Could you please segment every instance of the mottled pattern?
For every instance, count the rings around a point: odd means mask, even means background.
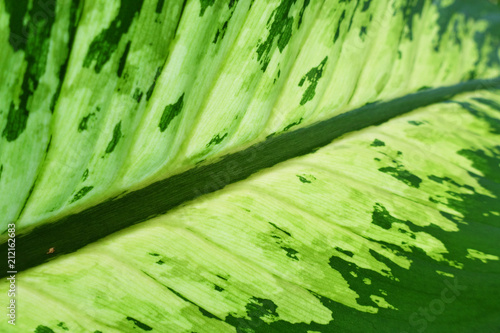
[[[139,225],[120,232],[69,255],[17,275],[19,307],[17,329],[24,332],[305,332],[386,331],[485,332],[498,327],[500,288],[500,200],[500,92],[483,85],[481,90],[415,111],[381,125],[351,133],[309,155],[287,161]],[[342,0],[311,1],[307,0],[41,1],[0,1],[0,200],[0,232],[14,221],[18,232],[102,202],[123,193],[265,140],[380,100],[388,100],[417,91],[500,75],[500,8],[486,2],[413,0],[348,1]],[[6,296],[8,285],[5,279],[0,284],[0,292]],[[12,329],[5,320],[0,322],[0,332]]]
[[[26,332],[38,327],[51,329],[60,321],[71,331],[134,332],[138,330],[156,332],[312,332],[349,331],[378,332],[382,326],[386,331],[468,332],[498,327],[498,318],[488,315],[500,311],[500,250],[497,244],[500,233],[500,135],[492,131],[500,117],[498,91],[483,91],[460,96],[448,102],[420,109],[381,125],[350,134],[309,155],[289,160],[215,193],[200,198],[167,214],[109,237],[78,252],[19,274],[18,281],[23,308],[30,316],[18,323]],[[419,188],[378,170],[382,164],[391,165],[394,160],[420,179]],[[461,107],[465,103],[472,106],[474,111]]]

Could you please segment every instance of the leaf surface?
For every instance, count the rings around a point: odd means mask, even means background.
[[[3,231],[14,221],[18,235],[19,271],[36,266],[17,275],[19,305],[16,332],[37,332],[317,332],[424,331],[494,331],[498,329],[500,265],[499,261],[500,183],[499,9],[486,1],[480,5],[459,1],[299,1],[102,1],[51,2],[47,8],[8,1],[0,3],[0,76],[7,83],[0,88],[0,130],[0,194]],[[46,15],[34,25],[30,23],[42,10]],[[5,296],[10,285],[4,279],[0,288]],[[2,331],[13,331],[8,322],[1,322]]]

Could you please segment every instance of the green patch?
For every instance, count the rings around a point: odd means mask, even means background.
[[[40,326],[37,326],[34,332],[35,333],[54,333],[54,331],[50,328],[42,325],[38,325]]]
[[[219,319],[219,318],[215,316],[187,298],[180,293],[169,287],[166,288],[169,290],[178,297],[184,301],[189,303],[197,307],[198,307],[198,309],[205,317],[215,319]]]
[[[213,6],[215,2],[215,0],[200,0],[200,13],[199,15],[201,18],[204,14],[206,10],[209,6]]]
[[[135,326],[136,326],[141,329],[145,331],[151,331],[153,330],[152,327],[149,326],[139,321],[138,320],[128,316],[127,318],[126,316],[126,320],[133,322]]]
[[[215,135],[211,140],[206,146],[206,148],[210,147],[210,146],[219,144],[227,137],[228,133],[226,133],[222,136],[219,136],[219,134]]]
[[[83,174],[82,176],[82,180],[80,181],[84,182],[87,178],[88,177],[89,171],[90,170],[86,169]]]
[[[396,165],[393,167],[383,167],[378,169],[378,171],[385,173],[393,177],[411,187],[419,188],[420,184],[423,180],[421,178],[413,174],[409,171],[405,169],[404,165],[395,160],[391,161]],[[396,155],[400,156],[403,154],[399,150]],[[374,159],[379,161],[381,160],[376,158]]]
[[[420,121],[419,121],[412,120],[408,121],[408,123],[415,126],[419,126],[424,124],[424,122]]]
[[[372,213],[372,223],[382,228],[387,230],[391,229],[392,223],[397,222],[401,222],[401,221],[391,216],[384,206],[378,203],[373,207],[374,209]]]
[[[278,7],[272,13],[267,23],[267,26],[269,33],[267,37],[264,41],[260,41],[257,47],[257,58],[261,65],[261,70],[265,72],[270,61],[271,57],[271,52],[273,49],[273,45],[276,39],[279,51],[282,52],[291,39],[293,27],[294,18],[288,16],[292,6],[297,0],[287,0],[285,1],[281,1]]]
[[[344,279],[348,282],[350,289],[354,290],[359,296],[357,300],[358,305],[371,306],[376,306],[376,305],[370,296],[373,294],[374,290],[371,286],[365,283],[365,279],[376,280],[374,281],[380,280],[380,275],[372,270],[366,269],[359,266],[352,262],[348,261],[336,256],[331,256],[329,262],[330,267],[340,273]],[[370,249],[370,254],[373,255],[374,251]]]
[[[95,186],[86,186],[82,188],[74,195],[74,196],[70,202],[71,203],[75,202],[78,200],[79,200],[91,191],[94,187]]]
[[[228,4],[228,8],[231,9],[235,6],[238,1],[239,0],[230,0]]]
[[[163,8],[165,1],[166,0],[158,0],[157,5],[155,11],[155,13],[160,14],[162,13]]]
[[[27,66],[22,79],[21,90],[21,95],[17,106],[11,103],[9,110],[5,127],[1,135],[9,142],[15,141],[25,130],[29,116],[28,104],[38,87],[40,79],[46,71],[47,62],[50,44],[50,36],[52,27],[55,21],[56,13],[56,0],[48,0],[43,2],[37,1],[28,6],[28,1],[5,1],[5,8],[9,15],[9,42],[15,51],[24,50]]]
[[[340,33],[341,23],[345,20],[346,10],[344,9],[339,19],[339,22],[336,29],[336,32],[333,39],[333,43],[335,44],[339,38],[340,37]]]
[[[268,222],[270,225],[282,232],[288,236],[291,237],[291,234],[288,232],[280,228],[275,224],[271,222]]]
[[[119,65],[117,71],[117,76],[120,77],[122,76],[125,66],[127,57],[130,50],[131,42],[129,41],[126,46],[124,52],[121,57],[119,61]]]
[[[299,14],[298,24],[298,28],[300,28],[301,24],[302,24],[303,16],[306,9],[310,3],[310,0],[304,0],[304,2]]]
[[[302,123],[303,119],[302,117],[297,121],[292,123],[286,126],[283,130],[285,132],[292,128],[293,127],[298,125]]]
[[[297,256],[298,253],[299,252],[289,247],[285,247],[283,246],[280,248],[286,251],[286,256],[294,260],[299,260]]]
[[[362,40],[364,41],[367,34],[367,28],[366,26],[362,26],[360,29],[359,35],[361,39]]]
[[[161,265],[163,265],[165,262],[162,260],[158,260],[156,263],[156,264]]]
[[[402,165],[398,165],[397,167],[387,167],[379,168],[378,171],[388,174],[395,178],[412,187],[419,188],[420,184],[422,181],[422,179],[408,171],[409,170],[404,169]]]
[[[52,99],[50,106],[51,113],[53,113],[57,102],[59,98],[62,87],[68,68],[69,60],[69,56],[71,52],[74,45],[74,41],[76,34],[76,30],[79,24],[80,19],[83,5],[83,1],[79,0],[71,2],[69,23],[68,33],[69,37],[67,45],[68,45],[68,51],[65,56],[65,60],[59,69],[58,78],[59,79],[57,87]]]
[[[108,143],[107,147],[105,151],[106,154],[112,153],[114,150],[119,141],[122,136],[121,127],[121,121],[115,125],[113,132],[113,136],[109,143]]]
[[[327,55],[318,66],[311,69],[300,81],[298,85],[300,88],[304,85],[306,81],[309,82],[309,86],[308,86],[303,94],[302,98],[299,105],[303,105],[314,98],[316,89],[318,82],[322,76],[325,65],[328,59]]]
[[[164,132],[167,128],[173,119],[179,115],[182,110],[183,106],[183,104],[184,92],[175,103],[167,105],[164,110],[158,126],[159,126],[161,132]]]
[[[492,180],[493,182],[500,183],[500,172],[495,171],[500,169],[500,164],[498,161],[500,154],[500,145],[494,147],[490,152],[491,156],[483,150],[477,150],[463,149],[457,152],[460,155],[468,159],[473,162],[473,167],[483,172],[488,174],[488,178]]]
[[[378,147],[385,146],[385,143],[383,141],[376,139],[371,143],[370,147],[371,146],[374,147]]]
[[[154,90],[157,80],[161,74],[163,67],[161,66],[159,67],[158,67],[154,77],[151,85],[146,93],[146,101],[149,101]]]
[[[403,4],[400,9],[403,15],[403,19],[405,23],[407,28],[405,32],[405,37],[413,41],[414,33],[414,22],[413,18],[417,16],[422,17],[423,13],[422,14],[425,3],[425,0],[414,0],[414,1]],[[443,25],[447,27],[449,20]],[[439,32],[440,38],[443,32]],[[439,20],[443,19],[440,15]]]
[[[214,38],[213,42],[215,45],[218,41],[223,39],[225,35],[228,25],[228,21],[225,21],[223,25],[220,29],[218,29]]]
[[[132,97],[133,99],[137,101],[137,103],[140,103],[143,95],[143,92],[138,88],[136,88]]]
[[[14,107],[14,103],[12,103],[8,113],[7,119],[7,123],[1,135],[9,142],[15,141],[19,136],[25,129],[29,115],[29,111],[25,108],[23,109]]]
[[[271,300],[254,297],[252,297],[246,307],[246,317],[235,317],[231,314],[224,320],[229,324],[235,327],[237,333],[264,332],[269,332],[269,322],[274,321],[278,318],[277,309],[277,305]]]
[[[297,175],[297,176],[302,183],[311,183],[311,181],[304,177],[299,175]]]
[[[350,257],[353,257],[354,253],[350,251],[346,250],[343,249],[339,247],[335,247],[335,251],[336,249],[337,251],[346,255]]]
[[[490,128],[490,132],[494,134],[500,134],[500,119],[495,118],[480,110],[476,108],[471,104],[466,102],[451,101],[450,103],[455,103],[459,105],[465,109],[479,119],[483,120],[488,124]],[[485,99],[476,100],[481,103],[487,105],[495,109],[500,106],[500,105],[494,105],[497,103],[489,102]],[[499,109],[496,110],[500,110],[500,107]]]
[[[462,185],[458,183],[452,179],[448,177],[440,177],[433,175],[429,175],[427,178],[430,180],[440,184],[448,183],[453,185],[453,186],[465,188],[473,192],[474,192],[474,188],[472,186],[468,185]]]
[[[89,119],[96,115],[93,113],[91,113],[86,116],[83,117],[78,126],[78,132],[80,132],[84,131],[88,129],[88,125]]]
[[[365,0],[365,2],[363,4],[362,12],[364,12],[368,10],[370,6],[371,2],[371,0]]]
[[[140,12],[144,0],[138,0],[136,1],[121,1],[119,11],[117,15],[110,24],[108,28],[103,30],[100,34],[96,36],[89,46],[86,56],[83,62],[83,67],[89,68],[95,61],[95,65],[94,69],[96,73],[100,73],[105,64],[107,63],[117,48],[122,36],[127,33],[135,16]]]
[[[217,285],[214,285],[214,289],[217,291],[221,292],[224,291],[224,288],[221,287]]]
[[[57,324],[57,326],[66,331],[67,331],[69,330],[67,326],[66,326],[64,322],[61,322]]]

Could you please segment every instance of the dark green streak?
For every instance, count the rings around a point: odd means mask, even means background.
[[[335,247],[335,251],[336,250],[350,257],[353,257],[354,253],[350,251],[346,250],[343,249],[339,247]]]
[[[412,187],[419,188],[420,184],[422,181],[422,179],[408,171],[408,170],[403,169],[405,168],[401,165],[397,165],[397,167],[385,167],[377,169],[379,170],[379,171],[390,175],[395,178]]]
[[[288,232],[278,227],[278,226],[271,222],[269,222],[270,225],[282,232],[288,236],[291,237],[291,234]]]
[[[198,16],[202,17],[204,14],[206,10],[209,6],[213,6],[215,2],[215,0],[200,0],[200,15]]]
[[[156,83],[156,82],[160,75],[162,70],[162,66],[161,66],[159,67],[158,67],[154,77],[153,81],[151,85],[146,93],[146,101],[150,101],[149,100],[154,90]]]
[[[225,134],[221,136],[218,134],[214,136],[211,140],[206,146],[206,148],[207,148],[213,145],[217,145],[219,144],[227,137],[228,133],[225,133]]]
[[[215,45],[218,41],[223,39],[225,35],[227,28],[228,25],[228,21],[225,21],[225,22],[222,27],[223,28],[218,29],[216,33],[215,37],[213,41],[213,42]]]
[[[298,85],[302,87],[307,80],[310,84],[309,85],[303,94],[303,96],[300,102],[300,105],[303,105],[314,98],[315,94],[315,90],[319,81],[322,76],[325,65],[328,59],[326,56],[318,66],[311,69],[300,81]]]
[[[257,58],[261,65],[261,70],[265,72],[270,61],[274,42],[276,39],[279,51],[282,52],[290,40],[291,39],[294,19],[293,17],[288,17],[288,15],[291,10],[292,5],[297,1],[295,0],[284,0],[286,1],[281,1],[279,5],[273,12],[267,23],[269,33],[268,37],[257,46]]]
[[[69,61],[69,56],[73,47],[76,31],[81,15],[83,4],[80,0],[74,0],[71,4],[70,10],[70,14],[68,36],[69,36],[68,43],[68,51],[65,56],[65,59],[59,70],[59,80],[58,85],[52,99],[50,108],[52,113],[53,112],[61,91],[63,82],[66,74]]]
[[[299,125],[303,120],[303,118],[300,118],[299,120],[293,123],[287,125],[283,130],[285,132],[289,130],[293,127]]]
[[[54,331],[50,328],[42,325],[38,325],[40,326],[37,326],[34,332],[37,333],[54,333]]]
[[[113,132],[113,136],[108,145],[106,149],[105,153],[108,154],[114,151],[115,148],[119,141],[122,136],[121,127],[121,121],[115,125]]]
[[[184,94],[182,94],[176,102],[172,104],[167,105],[164,110],[160,121],[158,126],[159,126],[161,132],[164,132],[167,128],[173,119],[179,115],[182,110],[183,106],[183,100]]]
[[[299,14],[298,27],[299,29],[302,23],[303,17],[305,10],[309,4],[310,2],[310,0],[304,0],[304,1],[303,5]]]
[[[60,322],[57,326],[61,328],[66,331],[67,331],[69,330],[67,326],[66,326],[64,322]]]
[[[136,326],[145,331],[152,331],[152,327],[149,326],[131,317],[127,317],[125,318],[129,321],[132,321]]]
[[[375,147],[385,146],[385,143],[383,141],[376,139],[375,139],[370,146]]]
[[[136,103],[140,103],[141,99],[142,99],[143,93],[139,88],[136,88],[132,97],[134,99],[138,102]]]
[[[16,269],[20,271],[41,264],[49,259],[46,253],[52,246],[58,250],[52,257],[72,252],[84,246],[122,229],[163,214],[181,204],[207,193],[214,192],[230,184],[246,178],[256,172],[292,158],[314,152],[318,148],[329,144],[335,139],[345,134],[384,122],[415,109],[447,100],[460,93],[485,89],[500,89],[500,78],[489,80],[476,80],[452,86],[423,91],[390,101],[366,105],[360,108],[340,115],[308,127],[270,137],[263,142],[239,152],[229,155],[212,164],[197,167],[183,173],[150,185],[140,190],[101,203],[76,214],[64,217],[53,223],[44,224],[16,235],[17,254]],[[7,238],[3,238],[0,247],[0,253],[7,253]],[[0,269],[3,278],[7,269],[7,261],[0,261]]]
[[[311,181],[304,177],[299,175],[297,175],[297,176],[302,183],[311,183]]]
[[[29,36],[29,32],[23,24],[23,20],[27,10],[28,4],[28,0],[7,0],[5,3],[5,10],[10,14],[9,21],[9,42],[15,51],[22,50],[26,49],[26,44]]]
[[[282,250],[286,251],[286,256],[294,260],[299,260],[297,256],[296,256],[298,253],[299,252],[289,247],[282,246],[281,249],[284,249]]]
[[[94,113],[91,113],[86,116],[83,117],[79,124],[78,128],[78,132],[81,132],[87,130],[88,126],[88,122],[90,118],[90,117],[94,116]]]
[[[126,60],[130,49],[131,43],[130,41],[129,41],[126,46],[121,58],[120,59],[118,68],[117,72],[117,76],[120,77],[122,76],[124,68],[125,68]]]
[[[11,104],[7,118],[7,123],[1,135],[9,142],[14,141],[23,133],[26,128],[29,115],[28,104],[28,100],[35,92],[39,84],[39,80],[45,72],[50,42],[50,32],[55,20],[55,16],[56,0],[48,0],[46,1],[35,1],[28,13],[29,20],[24,26],[23,19],[26,11],[27,1],[6,1],[6,8],[10,15],[9,27],[11,28],[9,40],[15,51],[24,49],[27,65],[22,82],[21,89],[22,93],[19,99],[19,105]]]
[[[90,192],[93,188],[93,186],[86,186],[82,188],[81,188],[74,196],[70,203],[72,203],[80,199]]]
[[[155,13],[160,14],[162,13],[160,12],[162,12],[165,1],[166,0],[158,0],[157,5],[155,11]]]
[[[90,170],[86,169],[83,174],[82,176],[82,180],[80,181],[84,182],[87,178],[88,177],[89,171]]]
[[[128,32],[134,18],[140,11],[144,0],[135,0],[133,1],[121,1],[120,9],[117,15],[113,20],[108,28],[104,30],[97,36],[94,39],[90,45],[83,63],[83,66],[89,68],[95,60],[95,65],[94,69],[96,73],[99,73],[118,47],[121,37]]]
[[[334,45],[335,44],[340,36],[340,32],[341,24],[344,20],[345,18],[346,10],[344,9],[339,19],[339,23],[338,23],[336,32],[334,38],[333,43],[334,41]]]

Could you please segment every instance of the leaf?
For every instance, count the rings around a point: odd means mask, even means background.
[[[71,6],[58,3],[51,35],[37,28],[26,39],[60,48],[48,61],[67,61],[60,78],[31,88],[8,88],[0,93],[18,108],[18,91],[42,97],[32,99],[26,128],[1,140],[2,189],[16,187],[15,196],[4,195],[5,225],[16,220],[18,267],[24,269],[66,253],[72,253],[17,275],[18,328],[23,331],[126,332],[132,331],[207,332],[280,332],[379,331],[491,331],[498,327],[500,251],[497,245],[499,220],[499,97],[498,9],[485,2],[479,6],[464,2],[398,1],[364,2],[310,1],[236,2],[202,1],[143,3],[95,2]],[[55,67],[34,62],[28,49],[15,50],[11,39],[19,24],[9,1],[2,12],[2,43],[9,46],[0,56],[50,71]],[[44,113],[48,97],[55,99],[54,114]],[[76,31],[64,28],[78,16]],[[10,284],[4,280],[1,288],[6,296]],[[34,134],[41,125],[44,129],[41,139]],[[13,329],[8,322],[1,322],[2,330]],[[39,76],[38,82],[48,82],[48,76]],[[31,156],[30,163],[14,168]],[[16,121],[16,132],[25,121]]]

